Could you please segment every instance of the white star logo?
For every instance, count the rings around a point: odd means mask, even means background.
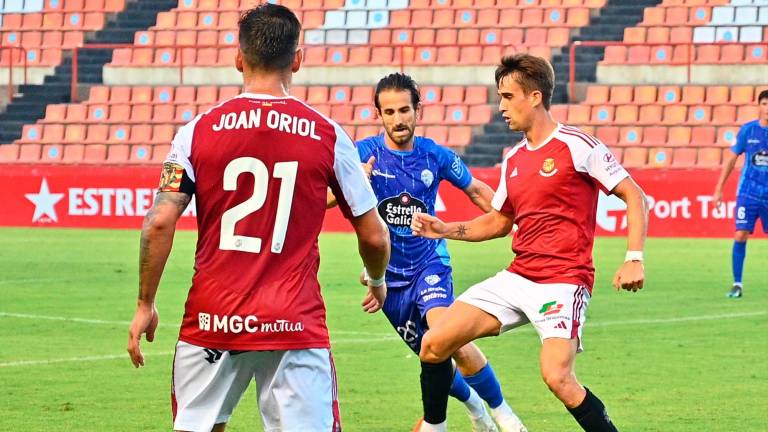
[[[41,183],[40,190],[37,194],[25,194],[25,197],[35,205],[35,209],[32,222],[36,222],[44,216],[50,217],[54,222],[58,222],[55,208],[55,204],[59,202],[64,197],[64,193],[50,193],[47,181],[44,177]]]

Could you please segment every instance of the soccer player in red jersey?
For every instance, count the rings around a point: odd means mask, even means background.
[[[173,364],[172,399],[175,431],[223,431],[233,410],[249,383],[255,379],[264,429],[286,431],[340,431],[336,383],[323,302],[317,276],[319,264],[318,238],[326,208],[326,189],[330,187],[357,234],[360,254],[371,277],[362,309],[372,313],[380,309],[387,293],[384,278],[390,250],[388,230],[375,209],[377,201],[364,173],[352,141],[338,124],[288,94],[291,78],[301,65],[302,52],[297,49],[301,26],[294,14],[286,7],[265,3],[245,13],[239,21],[239,48],[235,62],[244,79],[244,92],[199,115],[177,132],[164,165],[159,192],[142,228],[140,257],[140,288],[137,308],[129,333],[128,351],[136,368],[145,362],[138,343],[143,332],[151,343],[159,320],[154,300],[163,268],[171,248],[176,222],[194,195],[197,210],[198,236],[192,285],[189,291]]]
[[[560,124],[552,119],[549,111],[555,73],[547,60],[526,54],[504,57],[495,72],[500,103],[499,108],[510,129],[524,132],[525,138],[507,153],[502,164],[500,182],[492,202],[493,211],[470,221],[447,223],[421,212],[413,217],[412,228],[415,234],[430,238],[445,238],[475,242],[506,236],[516,227],[512,248],[516,255],[511,265],[494,276],[471,287],[452,304],[441,319],[423,338],[420,356],[423,362],[433,363],[432,380],[443,384],[429,396],[430,402],[444,409],[451,380],[450,355],[458,348],[479,337],[496,335],[530,322],[541,337],[540,369],[545,382],[585,431],[616,431],[601,401],[588,389],[578,382],[574,373],[575,355],[582,349],[581,336],[594,279],[592,256],[598,190],[609,191],[627,203],[628,233],[628,252],[613,281],[615,287],[635,292],[644,286],[643,252],[648,210],[644,193],[605,146],[595,138],[573,127]],[[446,430],[444,423],[422,425],[421,431]]]

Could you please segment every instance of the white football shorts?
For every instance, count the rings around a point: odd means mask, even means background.
[[[549,338],[578,339],[578,352],[583,351],[581,336],[586,317],[586,310],[591,297],[586,286],[561,283],[544,284],[534,282],[506,270],[503,270],[492,277],[474,285],[458,297],[457,300],[474,306],[496,317],[501,323],[501,333],[531,322],[542,340]]]
[[[209,432],[215,424],[227,422],[241,397],[252,380],[256,382],[258,402],[265,432],[336,432],[341,431],[335,369],[330,349],[315,349],[268,351],[233,351],[210,349],[178,341],[173,364],[172,387],[172,405],[174,416],[174,429],[178,431]]]

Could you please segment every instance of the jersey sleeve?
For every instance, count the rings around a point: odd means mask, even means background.
[[[575,164],[576,170],[580,172],[586,172],[593,178],[607,191],[611,191],[621,181],[629,176],[629,174],[604,144],[598,142],[580,163]]]
[[[505,158],[502,163],[499,184],[494,194],[491,205],[494,209],[508,216],[514,216],[514,210],[509,202],[508,197],[506,180],[507,174],[508,158]]]
[[[440,163],[440,175],[442,178],[447,180],[456,187],[462,190],[469,186],[473,178],[471,172],[458,155],[451,150],[444,147],[436,146],[438,150],[438,155]]]
[[[355,146],[357,150],[358,155],[361,162],[366,162],[373,154],[370,140],[371,139],[368,138],[355,142]]]
[[[199,115],[192,121],[183,126],[178,130],[171,143],[171,148],[163,164],[163,169],[159,187],[159,191],[164,192],[182,192],[191,195],[194,193],[196,177],[193,166],[190,160],[193,137],[195,127],[200,117]]]
[[[731,151],[737,155],[741,155],[746,149],[746,144],[747,144],[746,140],[748,132],[748,125],[745,125],[740,128],[736,138],[733,144],[730,148]]]
[[[361,166],[359,154],[350,138],[339,125],[334,124],[337,136],[334,151],[334,178],[331,184],[331,188],[336,198],[342,213],[348,218],[360,216],[376,206],[377,200],[370,184]]]

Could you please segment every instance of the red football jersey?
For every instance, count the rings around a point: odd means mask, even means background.
[[[512,248],[516,255],[508,270],[538,283],[568,283],[587,286],[591,290],[594,280],[592,254],[599,187],[609,192],[622,180],[629,175],[603,143],[571,126],[559,125],[552,135],[539,147],[531,150],[525,138],[508,152],[502,164],[500,183],[491,204],[495,209],[513,218],[518,228],[514,235]]]
[[[331,186],[346,217],[358,216],[375,207],[376,199],[363,171],[354,145],[340,126],[297,99],[246,93],[218,105],[181,128],[176,135],[166,162],[181,165],[187,177],[193,181],[199,233],[195,259],[195,271],[186,304],[179,340],[208,348],[243,350],[274,350],[330,347],[318,277],[319,257],[317,240],[326,210],[326,190]]]

